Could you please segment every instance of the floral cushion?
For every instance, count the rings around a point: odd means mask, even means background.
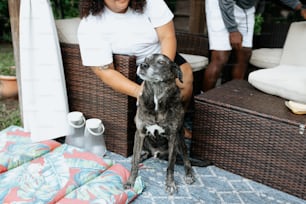
[[[112,164],[109,164],[95,155],[67,145],[62,145],[53,151],[22,165],[15,168],[0,175],[0,203],[10,203],[23,201],[27,203],[46,203],[55,202],[67,194],[100,174],[108,168]]]
[[[0,173],[16,167],[22,164],[32,160],[51,151],[57,147],[61,144],[53,140],[49,140],[41,142],[33,143],[32,142],[30,137],[30,133],[24,132],[22,128],[16,126],[12,126],[7,128],[0,132]]]
[[[73,204],[97,203],[128,203],[137,197],[138,194],[142,192],[144,185],[139,176],[136,181],[133,189],[124,189],[122,184],[126,182],[130,174],[130,172],[119,164],[115,164],[106,171],[99,176],[72,192],[67,195],[57,203],[62,204],[68,204],[75,203]]]
[[[31,143],[29,139],[29,134],[22,131],[22,128],[12,127],[0,132],[1,155],[0,159],[3,170],[0,174],[0,203],[57,203],[90,203],[94,202],[99,203],[128,203],[137,197],[142,191],[144,187],[139,177],[137,179],[137,185],[132,189],[124,190],[123,185],[129,175],[129,171],[120,164],[113,165],[113,161],[109,159],[103,158],[79,148],[53,141],[48,141],[37,143]]]

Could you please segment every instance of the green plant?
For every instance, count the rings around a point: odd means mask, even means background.
[[[16,74],[16,70],[11,66],[14,66],[14,57],[13,52],[11,48],[1,48],[0,51],[0,75],[6,75],[15,76]]]
[[[0,41],[10,42],[11,41],[11,37],[10,32],[11,32],[9,16],[8,5],[8,0],[3,0],[1,1],[0,2]]]
[[[256,35],[260,35],[261,33],[262,25],[264,21],[264,19],[262,15],[260,14],[256,14],[255,17],[254,33]]]
[[[79,0],[51,0],[51,4],[55,20],[56,19],[60,19],[67,18],[78,17],[79,15],[79,7],[78,9],[79,4]]]
[[[21,118],[19,108],[13,107],[9,107],[7,104],[3,103],[0,102],[0,130],[4,130],[3,129],[12,125],[21,126]],[[18,104],[14,105],[17,106],[17,105]],[[15,103],[17,103],[16,101]]]
[[[11,76],[15,76],[16,75],[16,71],[15,68],[7,67],[2,67],[4,68],[0,68],[0,75]]]

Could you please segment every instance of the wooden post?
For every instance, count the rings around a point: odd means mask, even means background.
[[[205,33],[206,28],[205,21],[205,1],[201,0],[190,0],[190,7],[191,5],[190,12],[190,20],[189,18],[190,32],[193,33]]]
[[[19,108],[20,107],[21,120],[23,121],[22,113],[22,103],[20,75],[20,54],[19,33],[19,22],[20,4],[20,0],[8,0],[8,5],[10,18],[11,32],[12,37],[14,54],[14,58],[16,70],[16,74],[18,86]]]

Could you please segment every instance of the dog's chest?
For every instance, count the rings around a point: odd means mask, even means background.
[[[168,84],[170,86],[165,87],[161,86],[156,86],[156,85],[153,87],[146,85],[143,94],[140,99],[140,105],[143,111],[147,114],[153,115],[160,119],[160,115],[165,115],[170,113],[174,109],[178,109],[183,108],[179,106],[181,106],[180,95],[179,91],[175,84],[170,85]]]

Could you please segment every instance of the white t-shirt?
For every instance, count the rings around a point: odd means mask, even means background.
[[[135,55],[137,58],[137,64],[141,63],[147,55],[155,53],[160,53],[161,49],[157,34],[154,28],[164,25],[172,20],[173,15],[163,0],[147,0],[147,3],[142,14],[134,11],[129,8],[125,13],[115,13],[106,7],[104,9],[102,14],[98,16],[89,15],[88,17],[81,20],[78,30],[78,37],[83,65],[88,66],[101,66],[109,64],[113,62],[113,53],[118,54]]]

